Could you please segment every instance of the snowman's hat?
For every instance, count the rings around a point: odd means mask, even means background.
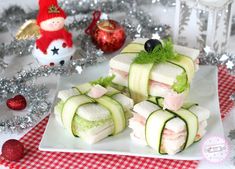
[[[37,23],[39,26],[41,22],[52,18],[61,17],[65,18],[67,17],[65,13],[60,7],[58,4],[57,0],[39,0],[39,10],[37,18]]]

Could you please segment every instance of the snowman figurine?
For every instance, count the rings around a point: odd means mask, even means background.
[[[76,50],[73,44],[72,38],[72,34],[67,31],[64,26],[65,22],[66,16],[65,12],[59,7],[57,0],[39,0],[39,12],[36,20],[31,20],[25,23],[15,37],[18,39],[25,39],[30,37],[37,36],[38,38],[36,41],[33,51],[33,55],[39,63],[39,64],[44,65],[52,66],[57,65],[63,65],[73,58],[72,57]],[[32,34],[27,32],[35,32]]]

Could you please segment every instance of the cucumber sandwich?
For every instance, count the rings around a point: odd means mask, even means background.
[[[151,99],[146,101],[141,102],[135,105],[133,111],[133,117],[129,121],[129,126],[132,130],[130,135],[133,140],[139,144],[149,145],[152,148],[159,154],[175,154],[182,151],[187,148],[195,142],[199,140],[204,136],[206,132],[207,120],[210,116],[210,112],[206,109],[195,104],[191,104],[183,105],[183,107],[176,111],[172,111],[167,109],[163,110],[161,104],[161,99],[156,102]]]
[[[58,102],[54,109],[54,113],[58,122],[73,136],[79,137],[87,143],[92,144],[97,142],[111,135],[115,135],[121,132],[126,128],[128,120],[132,115],[130,111],[133,107],[134,101],[126,96],[122,94],[117,90],[109,86],[114,77],[108,77],[106,78],[101,78],[93,82],[75,86],[71,89],[59,91],[58,96],[59,101]]]
[[[171,41],[166,41],[162,42],[156,39],[136,39],[124,48],[121,53],[116,56],[110,60],[110,74],[116,75],[113,81],[116,87],[120,88],[124,88],[129,91],[130,96],[134,101],[136,103],[146,100],[149,96],[162,97],[166,99],[166,103],[165,108],[173,110],[178,110],[182,105],[184,100],[188,93],[189,89],[191,83],[195,73],[198,69],[197,58],[199,55],[199,50],[189,48],[176,45],[173,45]],[[173,101],[176,106],[169,106]]]

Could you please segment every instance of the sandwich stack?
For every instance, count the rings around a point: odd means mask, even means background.
[[[103,86],[97,83],[88,83],[76,86],[71,89],[59,91],[58,96],[59,101],[58,102],[54,109],[54,113],[59,124],[60,124],[69,132],[74,136],[79,137],[83,140],[89,144],[95,143],[111,135],[115,135],[121,132],[126,128],[128,120],[131,116],[131,112],[130,111],[133,107],[133,100],[122,94],[115,89],[111,87]],[[109,77],[101,81],[105,82]]]
[[[115,75],[113,82],[114,86],[127,92],[136,104],[133,110],[133,116],[129,121],[129,126],[132,130],[130,135],[133,140],[138,143],[150,146],[152,148],[159,154],[175,154],[187,148],[195,142],[200,140],[205,135],[206,131],[207,121],[210,115],[210,112],[197,104],[185,103],[185,99],[190,90],[190,85],[196,72],[198,69],[198,62],[197,58],[199,54],[198,50],[188,48],[181,46],[174,45],[169,41],[162,42],[162,41],[155,39],[136,39],[124,48],[119,55],[115,56],[110,62],[110,74]]]
[[[198,62],[197,58],[199,54],[198,50],[176,45],[171,46],[170,41],[166,43],[161,52],[156,51],[154,54],[149,56],[143,57],[136,61],[137,56],[145,51],[149,51],[148,46],[153,46],[157,44],[161,44],[159,40],[136,39],[128,45],[122,50],[120,54],[111,59],[110,64],[110,74],[116,75],[113,81],[119,88],[127,88],[130,92],[131,97],[134,99],[135,103],[145,100],[150,96],[159,97],[165,98],[164,103],[165,108],[176,110],[180,108],[183,104],[183,102],[189,91],[189,87],[194,75],[198,68]],[[162,62],[157,63],[151,62],[151,57],[154,57],[155,54],[161,53],[160,57],[163,55],[173,55],[177,54],[177,57],[171,59],[167,59]],[[140,64],[137,62],[142,62]],[[150,53],[152,52],[150,49]]]
[[[176,111],[163,110],[161,106],[149,100],[138,103],[134,107],[134,117],[130,119],[129,127],[133,130],[131,134],[131,138],[137,143],[148,145],[154,149],[160,154],[175,154],[187,148],[195,142],[200,140],[204,136],[206,132],[207,120],[209,118],[210,112],[206,109],[195,104],[189,105],[191,106],[186,106]]]

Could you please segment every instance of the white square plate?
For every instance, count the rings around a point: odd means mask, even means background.
[[[53,113],[50,116],[49,121],[42,139],[38,148],[43,151],[66,152],[94,153],[129,155],[138,156],[159,158],[189,160],[199,160],[203,158],[201,152],[201,144],[207,137],[214,136],[219,136],[223,137],[223,132],[222,123],[220,115],[219,103],[218,99],[217,76],[217,68],[210,66],[201,66],[194,79],[189,97],[190,101],[194,101],[207,108],[211,111],[211,116],[208,122],[207,133],[201,141],[194,144],[184,151],[175,155],[159,155],[155,153],[152,149],[146,146],[142,146],[133,142],[129,136],[131,130],[127,128],[126,130],[117,136],[109,137],[93,145],[89,145],[83,142],[81,139],[70,136],[68,132],[62,127],[58,124]],[[68,77],[61,77],[58,90],[66,89],[70,88],[76,84],[84,83],[98,78],[101,76],[107,76],[108,68],[108,62],[104,62],[87,68],[83,71],[81,75],[75,75]]]

